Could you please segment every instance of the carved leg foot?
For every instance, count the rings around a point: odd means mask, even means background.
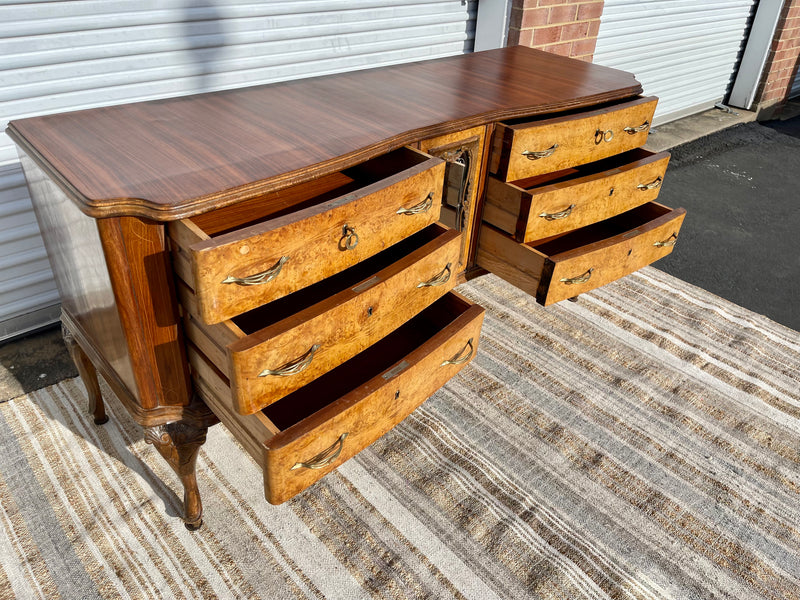
[[[197,426],[184,421],[145,428],[145,439],[147,443],[153,444],[158,451],[180,478],[184,489],[184,521],[186,528],[192,531],[199,529],[202,524],[202,505],[196,478],[196,471],[195,467],[197,455],[201,446],[206,440],[208,426]]]
[[[69,330],[62,325],[62,335],[69,353],[87,390],[89,401],[89,411],[93,416],[95,424],[100,425],[108,421],[100,388],[96,370],[94,366]]]

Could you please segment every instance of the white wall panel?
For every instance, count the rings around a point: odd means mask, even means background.
[[[15,334],[52,322],[58,317],[57,305],[59,297],[35,219],[21,167],[14,164],[0,167],[0,341]]]
[[[0,126],[4,129],[9,120],[44,114],[246,86],[446,56],[472,51],[478,1],[452,0],[304,0],[282,1],[231,0],[81,0],[56,2],[0,3]],[[14,330],[12,320],[31,321],[23,315],[57,304],[57,298],[12,141],[0,132],[0,339]]]
[[[633,72],[642,84],[646,94],[657,95],[660,100],[654,121],[658,124],[712,107],[726,96],[735,71],[739,55],[743,48],[756,0],[711,0],[704,2],[693,0],[605,0],[594,59],[596,63]]]

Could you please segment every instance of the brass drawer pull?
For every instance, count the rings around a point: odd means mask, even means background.
[[[320,469],[331,464],[338,458],[341,453],[343,446],[345,440],[350,432],[345,432],[329,447],[319,453],[306,461],[302,462],[296,462],[289,470],[294,470],[302,468],[311,469]]]
[[[421,202],[409,208],[401,207],[395,212],[398,214],[409,215],[413,215],[423,213],[429,211],[433,204],[434,193],[430,192],[425,199]]]
[[[662,181],[662,177],[660,176],[653,181],[647,184],[638,184],[637,187],[638,189],[643,191],[655,189],[661,186]]]
[[[290,376],[301,372],[307,368],[311,363],[317,350],[321,347],[315,343],[308,351],[301,356],[276,369],[266,369],[259,373],[258,377],[275,376]]]
[[[575,204],[571,204],[569,207],[561,211],[553,213],[548,213],[544,212],[538,215],[539,217],[549,221],[562,219],[567,218],[575,207]]]
[[[342,237],[339,243],[340,249],[353,250],[359,242],[359,237],[354,228],[346,224],[342,228]]]
[[[654,242],[653,245],[657,247],[669,247],[674,246],[677,240],[677,233],[673,232],[671,236],[667,240]]]
[[[242,286],[247,286],[260,285],[268,282],[277,277],[285,263],[289,260],[289,256],[282,256],[272,267],[260,273],[258,273],[242,278],[229,276],[220,283],[225,284],[234,284]]]
[[[629,134],[632,135],[645,130],[649,128],[650,124],[648,120],[645,120],[640,126],[634,127],[629,126],[624,128],[624,131]]]
[[[591,268],[581,275],[571,278],[563,278],[559,280],[567,285],[584,283],[588,281],[591,277],[594,268]]]
[[[555,151],[559,146],[557,143],[547,149],[542,151],[523,151],[522,154],[524,156],[529,160],[535,160],[552,156]]]
[[[442,285],[448,282],[451,276],[451,263],[447,263],[443,270],[432,278],[426,281],[421,282],[415,287],[419,288],[428,287],[433,287]]]
[[[457,365],[465,363],[471,358],[474,352],[473,338],[470,338],[465,346],[455,355],[451,359],[443,361],[440,366]],[[464,356],[459,356],[467,350],[469,348],[469,352]]]

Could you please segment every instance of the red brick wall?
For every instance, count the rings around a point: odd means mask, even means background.
[[[760,93],[757,97],[759,106],[762,110],[766,107],[779,103],[787,98],[800,62],[800,0],[787,0],[778,23],[762,80]]]
[[[588,61],[592,60],[604,4],[603,0],[513,0],[508,40],[508,46],[523,45],[558,54]]]

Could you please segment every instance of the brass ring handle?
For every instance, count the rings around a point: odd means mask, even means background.
[[[594,268],[591,268],[581,275],[571,278],[563,278],[559,281],[568,285],[584,283],[588,281],[591,277]]]
[[[614,133],[611,129],[603,131],[604,130],[597,129],[595,133],[595,145],[599,145],[602,142],[608,142],[612,141],[614,137]]]
[[[287,256],[282,256],[274,265],[265,271],[241,278],[229,276],[220,283],[225,284],[236,284],[242,286],[250,286],[264,284],[274,279],[280,273],[283,266],[290,258]]]
[[[561,211],[553,213],[548,213],[544,212],[538,215],[539,217],[549,221],[562,219],[567,218],[575,207],[575,204],[571,204],[569,207]]]
[[[402,207],[397,210],[395,214],[412,215],[428,212],[433,204],[434,192],[430,192],[423,201],[409,208]]]
[[[643,191],[655,189],[661,186],[662,181],[662,177],[660,176],[653,181],[647,184],[638,184],[637,187],[638,189]]]
[[[342,237],[340,241],[340,247],[343,246],[347,250],[351,250],[356,247],[359,241],[359,237],[354,228],[346,224],[342,228]]]
[[[338,458],[341,453],[343,446],[345,440],[350,432],[345,432],[329,447],[319,453],[306,461],[295,463],[289,470],[294,470],[302,468],[311,469],[320,469],[331,464]]]
[[[447,264],[442,271],[430,279],[426,281],[421,282],[415,287],[419,288],[428,287],[433,287],[442,285],[448,282],[451,276],[451,263],[447,263]]]
[[[266,369],[259,373],[258,377],[275,376],[290,376],[301,372],[307,368],[311,363],[317,350],[321,347],[315,343],[308,351],[298,358],[291,361],[276,369]]]
[[[641,125],[636,127],[632,127],[628,126],[623,129],[627,134],[633,135],[639,132],[646,130],[650,125],[649,121],[645,120]]]
[[[457,365],[465,363],[471,358],[474,352],[473,338],[470,338],[464,347],[450,359],[443,361],[440,366]],[[463,356],[460,355],[469,348],[469,352]]]
[[[653,245],[657,247],[669,247],[674,246],[677,240],[677,232],[673,232],[671,236],[667,240],[654,242]]]
[[[529,160],[535,160],[552,156],[555,151],[559,146],[557,143],[547,149],[542,151],[523,151],[522,154],[524,156]]]

